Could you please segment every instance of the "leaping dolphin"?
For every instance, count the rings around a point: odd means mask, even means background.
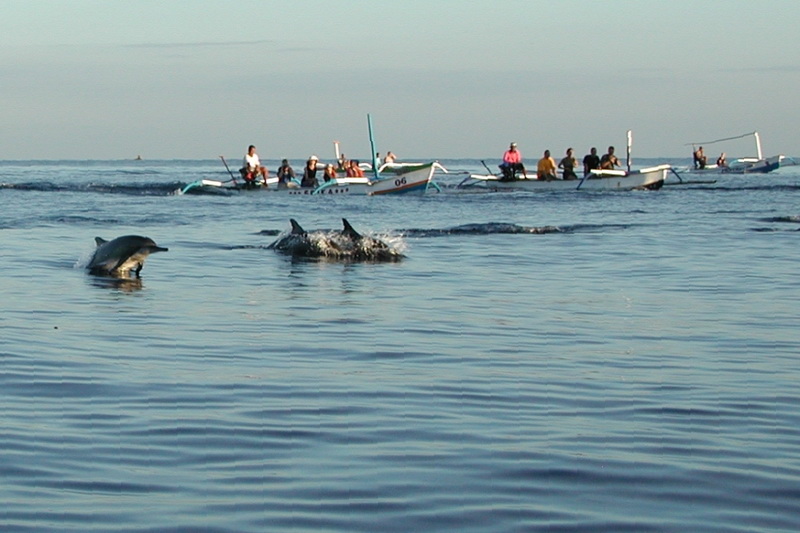
[[[138,277],[145,260],[151,253],[168,251],[168,248],[160,247],[151,238],[134,235],[128,235],[119,237],[109,241],[96,237],[97,248],[86,267],[92,275],[107,275],[117,277],[126,277],[133,273]]]
[[[290,219],[292,229],[289,233],[280,237],[267,247],[295,257],[338,259],[348,261],[398,261],[404,257],[401,252],[391,247],[379,239],[359,234],[347,220],[342,218],[344,229],[338,232],[330,231],[315,231],[310,233],[304,230],[295,219]]]

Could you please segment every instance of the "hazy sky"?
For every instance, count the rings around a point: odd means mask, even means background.
[[[766,154],[800,155],[800,26],[800,0],[558,0],[506,0],[502,2],[475,0],[265,0],[261,1],[161,0],[111,1],[0,0],[0,159],[126,159],[141,154],[145,159],[240,157],[248,144],[255,144],[263,158],[332,156],[334,139],[348,156],[369,154],[366,114],[371,113],[378,150],[409,158],[498,157],[513,139],[527,158],[539,157],[546,147],[558,155],[572,145],[580,156],[591,146],[625,145],[625,130],[634,130],[634,157],[685,156],[691,151],[684,144],[759,130]],[[755,152],[747,141],[736,156]]]

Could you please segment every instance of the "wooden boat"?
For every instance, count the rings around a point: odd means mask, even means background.
[[[714,144],[753,136],[755,141],[757,155],[754,157],[745,157],[736,159],[721,167],[715,163],[705,165],[701,168],[696,164],[681,170],[682,173],[699,174],[720,174],[724,173],[737,174],[762,174],[771,172],[778,169],[785,158],[783,155],[777,155],[765,158],[763,156],[760,138],[758,132],[747,133],[747,134],[704,142],[686,143],[687,146],[691,145],[694,153],[696,147],[701,146]]]
[[[541,180],[536,177],[530,177],[508,180],[497,174],[489,174],[485,175],[473,174],[463,180],[456,188],[464,188],[479,185],[491,190],[555,191],[576,191],[583,190],[606,191],[616,191],[640,189],[658,189],[663,185],[668,173],[673,169],[667,164],[633,170],[631,164],[632,132],[627,130],[627,170],[593,170],[587,175],[579,179],[557,179]],[[537,176],[529,173],[528,176]]]
[[[447,170],[435,161],[424,163],[389,164],[370,171],[373,176],[337,178],[323,183],[315,188],[303,188],[295,179],[288,187],[284,185],[278,187],[277,177],[265,180],[263,184],[254,184],[247,186],[239,184],[227,164],[224,157],[219,156],[231,177],[230,181],[201,180],[188,184],[180,190],[181,194],[193,193],[222,194],[259,191],[280,193],[292,195],[334,195],[347,194],[375,196],[380,195],[417,193],[422,194],[432,185],[438,191],[439,187],[431,180],[436,169]],[[371,118],[368,113],[367,117],[371,149],[371,153],[376,153],[373,135]],[[337,161],[340,157],[338,141],[334,141]]]
[[[670,165],[665,164],[657,166],[627,171],[623,170],[595,170],[582,179],[565,179],[540,180],[534,177],[511,180],[503,180],[501,176],[493,174],[486,175],[472,174],[461,182],[457,187],[462,189],[475,186],[480,186],[491,190],[500,191],[516,190],[537,192],[554,191],[618,191],[640,189],[657,189],[661,187],[671,169]]]
[[[433,174],[439,166],[436,161],[418,164],[408,164],[392,168],[391,171],[379,171],[377,177],[349,177],[339,178],[323,184],[309,194],[338,194],[344,192],[348,194],[378,195],[416,193],[422,194],[431,186]],[[290,191],[296,194],[300,192],[294,189]]]
[[[707,165],[702,168],[689,167],[681,171],[693,174],[764,174],[779,169],[785,157],[782,155],[778,155],[767,158],[741,158],[737,159],[725,166],[720,166],[716,164]]]
[[[180,194],[220,194],[225,195],[256,192],[295,195],[381,195],[414,193],[423,194],[431,184],[432,178],[438,162],[430,162],[425,164],[404,165],[384,174],[379,172],[377,177],[344,177],[324,183],[315,188],[303,188],[295,181],[291,187],[278,187],[278,179],[275,177],[267,179],[266,187],[262,185],[246,186],[234,180],[223,181],[203,179],[188,184],[180,190]]]

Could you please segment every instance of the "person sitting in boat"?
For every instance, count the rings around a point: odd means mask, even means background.
[[[319,186],[318,180],[316,178],[318,158],[313,154],[307,161],[305,166],[301,183],[301,187],[306,188],[315,188]]]
[[[584,177],[588,176],[592,170],[599,169],[600,165],[600,158],[597,154],[597,150],[596,147],[592,147],[589,154],[583,157]]]
[[[338,166],[337,170],[341,172],[345,172],[348,168],[349,166],[349,162],[346,158],[344,154],[342,153],[339,157],[337,162]]]
[[[331,181],[335,181],[337,178],[336,170],[333,164],[327,164],[325,167],[323,177],[324,182],[327,183]]]
[[[563,179],[577,179],[577,175],[576,175],[574,170],[577,165],[577,161],[574,157],[573,152],[573,148],[569,147],[566,152],[566,156],[559,161],[558,167],[563,170],[562,175]]]
[[[725,168],[729,165],[727,165],[726,154],[723,152],[718,158],[716,162],[717,166],[720,168]]]
[[[538,161],[537,168],[537,179],[542,180],[551,181],[557,179],[557,175],[556,164],[553,158],[552,158],[549,150],[545,150],[542,158]]]
[[[620,166],[620,163],[618,159],[614,154],[615,150],[614,146],[609,146],[608,152],[601,157],[600,162],[600,169],[607,170],[614,170],[618,166]]]
[[[349,160],[346,172],[346,177],[364,177],[364,171],[360,168],[358,160]]]
[[[248,151],[243,160],[243,166],[240,170],[240,173],[245,181],[245,186],[254,186],[256,183],[256,177],[260,175],[264,186],[267,186],[268,171],[265,167],[261,165],[259,157],[256,152],[256,147],[253,145],[249,145]]]
[[[283,159],[280,166],[277,171],[278,185],[279,188],[287,188],[293,185],[296,186],[296,185],[292,180],[296,179],[296,174],[294,170],[290,164],[287,159]]]
[[[693,153],[694,165],[695,169],[705,169],[707,162],[707,158],[704,153],[702,145]]]
[[[397,158],[396,159],[396,155],[392,153],[390,150],[384,158],[383,161],[384,164],[390,164],[395,162]]]
[[[518,151],[516,142],[511,142],[509,149],[503,154],[503,161],[499,166],[502,172],[502,179],[510,181],[516,179],[516,174],[521,171],[525,179],[527,179],[526,169],[523,164],[521,152]]]

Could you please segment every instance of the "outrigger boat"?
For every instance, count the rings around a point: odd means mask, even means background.
[[[393,168],[391,172],[380,172],[377,178],[371,177],[348,177],[338,178],[322,184],[314,189],[301,189],[295,188],[287,189],[290,194],[309,194],[313,195],[326,194],[351,194],[372,196],[378,195],[414,193],[422,194],[426,192],[430,186],[435,186],[432,180],[436,168],[441,168],[437,161],[420,164],[409,165]]]
[[[618,191],[640,189],[658,189],[663,185],[671,166],[665,164],[657,166],[627,171],[623,170],[593,170],[586,176],[580,179],[566,179],[540,180],[536,178],[523,178],[511,180],[505,180],[500,176],[494,174],[484,175],[472,174],[461,182],[457,187],[462,189],[474,186],[481,186],[491,190],[502,191],[516,190],[527,191],[609,191],[613,190]]]
[[[720,173],[743,174],[768,173],[778,169],[785,158],[783,154],[764,158],[763,156],[760,138],[758,131],[737,136],[703,142],[686,143],[687,146],[691,145],[693,154],[697,146],[710,145],[722,142],[735,140],[752,136],[754,137],[756,146],[756,157],[747,157],[736,159],[725,165],[712,164],[708,164],[700,166],[697,162],[691,167],[682,170],[683,172],[704,174],[707,173]]]
[[[332,195],[336,194],[375,195],[414,193],[422,194],[431,186],[436,187],[432,180],[436,168],[442,168],[437,162],[433,161],[428,163],[396,167],[376,178],[370,177],[342,177],[322,184],[315,188],[301,188],[298,182],[294,180],[291,187],[279,186],[277,177],[268,178],[264,184],[245,185],[232,178],[226,181],[203,179],[190,183],[181,189],[180,194],[218,194],[227,195],[241,193],[264,192],[297,195]]]
[[[343,177],[325,182],[315,188],[302,188],[295,179],[287,186],[279,183],[277,178],[269,178],[260,183],[256,182],[240,185],[225,161],[224,156],[219,156],[232,179],[224,181],[202,179],[191,183],[179,190],[181,194],[193,193],[224,194],[259,191],[268,192],[275,192],[293,195],[330,195],[349,194],[373,196],[378,195],[415,193],[423,194],[432,186],[439,192],[439,187],[432,180],[435,170],[440,169],[447,172],[437,161],[417,164],[388,164],[372,170],[373,177]],[[371,116],[367,114],[371,151],[375,154],[375,144],[373,138]],[[336,148],[338,160],[338,142],[334,142]]]
[[[665,164],[639,169],[631,169],[631,157],[632,135],[628,130],[627,135],[627,170],[607,170],[595,169],[581,179],[559,179],[541,180],[536,177],[515,178],[510,180],[506,179],[501,175],[490,173],[485,175],[477,174],[472,174],[456,186],[462,189],[477,186],[496,191],[506,190],[539,191],[577,191],[582,190],[605,191],[618,191],[640,189],[659,189],[664,183],[669,172],[674,172],[671,165]],[[536,176],[535,172],[527,176]]]

